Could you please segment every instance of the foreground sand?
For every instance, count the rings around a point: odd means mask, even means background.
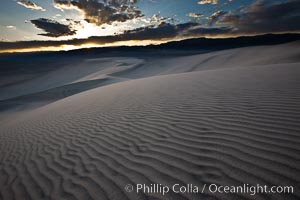
[[[123,200],[128,199],[267,199],[299,199],[300,175],[300,76],[299,42],[271,47],[255,47],[223,51],[201,55],[161,60],[159,65],[155,66],[139,59],[127,58],[127,69],[119,72],[116,68],[120,65],[107,65],[106,72],[99,68],[84,76],[75,78],[54,86],[59,88],[67,84],[80,83],[93,80],[110,80],[104,86],[82,92],[65,98],[57,91],[49,94],[50,84],[44,86],[45,93],[40,83],[39,88],[28,88],[28,92],[21,90],[21,85],[8,88],[11,92],[2,95],[3,100],[26,94],[26,98],[21,96],[19,100],[30,101],[30,94],[39,93],[38,97],[60,100],[38,107],[2,115],[0,123],[0,199],[72,200],[107,199]],[[266,185],[293,185],[295,189],[294,194],[258,194],[254,196],[243,194],[219,194],[206,191],[202,194],[179,194],[169,193],[164,196],[157,194],[128,193],[124,190],[125,184],[158,183],[171,186],[176,183],[184,185],[191,184],[200,186],[212,183],[223,185],[259,184]],[[49,78],[54,85],[56,80]]]

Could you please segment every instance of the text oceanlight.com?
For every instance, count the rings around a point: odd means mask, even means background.
[[[261,193],[270,194],[281,193],[285,194],[294,193],[294,186],[272,186],[256,184],[256,185],[245,184],[237,186],[225,186],[214,184],[204,184],[200,186],[191,184],[184,185],[180,184],[175,184],[171,186],[168,186],[160,184],[138,184],[134,185],[128,184],[124,187],[126,192],[132,192],[148,194],[160,194],[164,195],[170,192],[179,193],[188,193],[192,194],[203,193],[207,192],[212,193],[243,194],[255,195]]]

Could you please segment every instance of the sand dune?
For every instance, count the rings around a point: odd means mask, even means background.
[[[12,84],[12,82],[10,86],[0,88],[1,93],[0,98],[2,100],[24,95],[31,94],[38,92],[44,91],[49,89],[59,87],[76,82],[94,80],[96,77],[88,77],[94,74],[98,73],[97,79],[103,78],[103,75],[120,70],[119,66],[121,65],[125,68],[131,67],[141,62],[139,59],[125,58],[105,58],[107,59],[89,60],[83,60],[79,62],[76,59],[76,62],[66,65],[61,66],[61,67],[41,75],[28,81],[17,84]]]
[[[112,58],[109,62],[117,65],[109,65],[102,60],[84,61],[86,63],[105,63],[106,67],[100,66],[79,77],[68,79],[68,83],[72,82],[78,84],[85,81],[107,78],[114,83],[85,91],[72,96],[63,97],[59,100],[25,112],[20,112],[16,115],[8,115],[4,120],[0,120],[0,199],[34,199],[38,200],[55,199],[100,199],[122,200],[127,199],[257,199],[299,199],[300,175],[300,84],[299,42],[275,46],[253,47],[223,51],[185,57],[156,60],[121,58],[118,66]],[[201,186],[205,184],[232,185],[250,184],[294,186],[295,190],[293,194],[228,194],[212,193],[207,190],[198,194],[185,193],[179,194],[171,192],[163,196],[159,194],[128,193],[123,189],[128,184],[146,184],[157,183],[170,186],[176,183],[184,185],[191,184]],[[12,97],[13,92],[18,91],[16,84],[9,95],[2,94],[2,98]],[[40,93],[39,99],[45,94],[59,95],[51,90],[45,93]],[[21,94],[34,93],[31,89]]]
[[[209,53],[190,56],[171,56],[164,57],[151,55],[150,57],[145,56],[141,58],[125,57],[113,57],[76,60],[68,64],[57,67],[53,70],[43,70],[47,73],[37,75],[31,74],[25,75],[35,77],[25,81],[15,80],[15,84],[12,82],[7,86],[0,87],[0,100],[4,100],[45,91],[51,89],[83,81],[107,78],[114,79],[112,83],[134,79],[154,76],[188,72],[203,70],[209,70],[225,68],[240,67],[244,67],[283,63],[292,63],[299,62],[299,56],[300,52],[299,45],[299,41],[291,43],[271,46],[250,47],[228,50],[218,51]],[[12,77],[10,81],[14,80]],[[15,72],[12,73],[16,76]]]

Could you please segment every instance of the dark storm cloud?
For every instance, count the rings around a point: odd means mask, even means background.
[[[258,0],[248,7],[243,9],[238,12],[231,12],[225,15],[218,20],[216,24],[222,25],[229,26],[235,29],[235,32],[239,33],[250,34],[256,33],[281,32],[300,31],[300,0],[290,0],[285,2],[268,4],[266,1]]]
[[[29,21],[33,24],[38,28],[43,30],[46,32],[38,35],[52,37],[57,37],[73,35],[77,32],[76,31],[72,29],[71,25],[69,25],[61,24],[53,20],[48,19],[44,18],[38,18],[40,19],[31,20]]]
[[[123,22],[143,16],[141,12],[133,5],[137,0],[101,0],[103,1],[95,0],[54,0],[54,6],[62,10],[67,9],[76,9],[81,11],[84,15],[87,22],[98,25],[108,24],[112,24],[114,22]]]
[[[21,1],[17,1],[18,4],[26,8],[28,8],[34,10],[46,11],[45,9],[33,2],[24,0],[19,0]]]

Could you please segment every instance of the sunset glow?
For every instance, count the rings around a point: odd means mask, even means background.
[[[183,1],[121,0],[114,1],[92,0],[76,0],[30,1],[18,0],[16,1],[5,1],[0,8],[0,53],[7,52],[48,51],[71,50],[81,48],[100,47],[122,45],[139,45],[158,44],[167,41],[174,41],[183,39],[204,37],[213,38],[221,38],[263,34],[270,33],[300,33],[298,0],[277,0],[273,1],[249,0],[242,1],[222,0],[206,1],[192,0],[188,2]],[[11,15],[10,10],[14,10],[15,14]]]

